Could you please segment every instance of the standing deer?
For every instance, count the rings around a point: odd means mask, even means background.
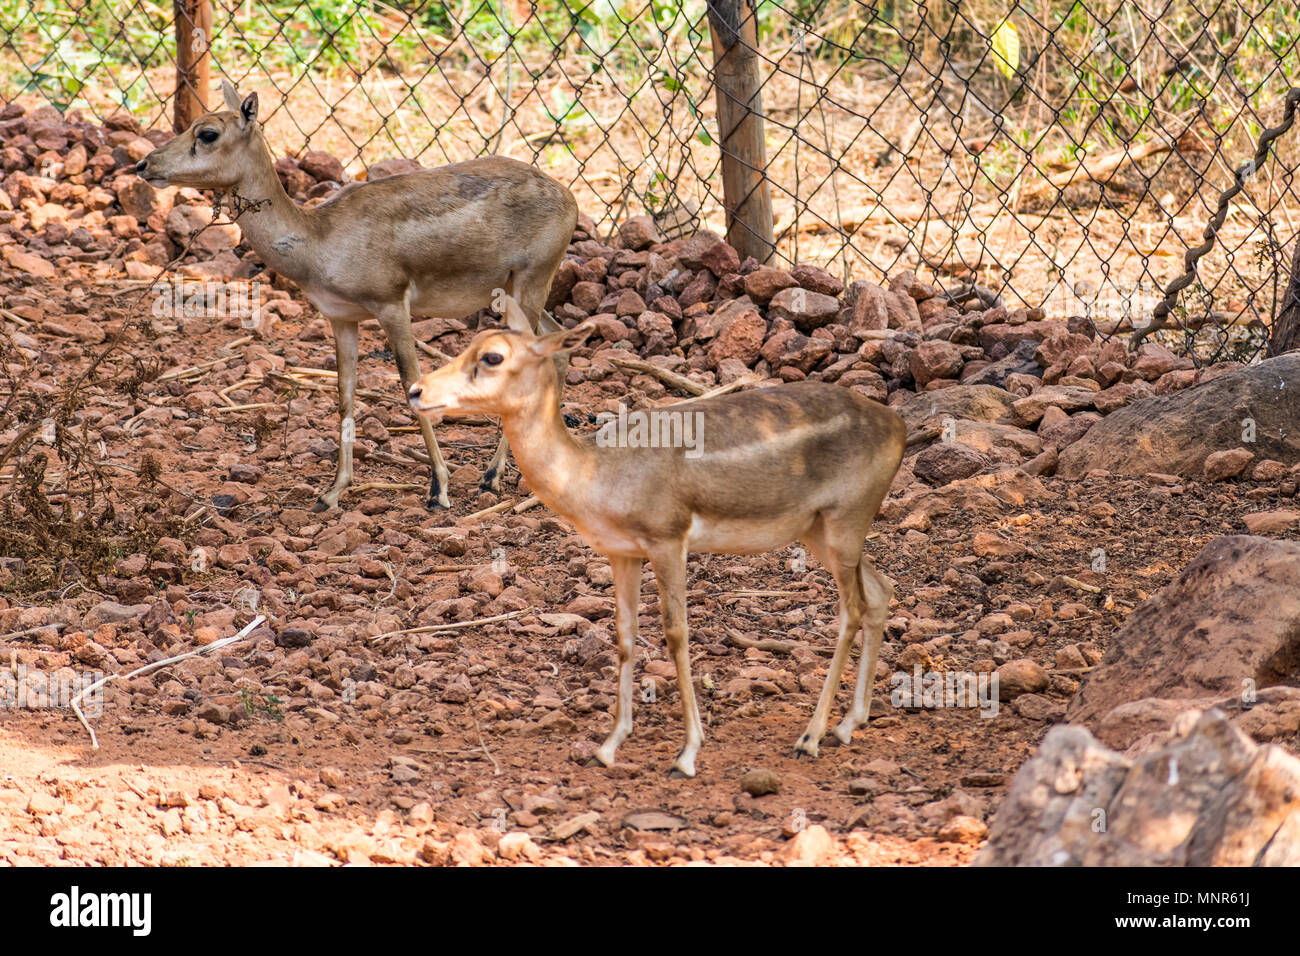
[[[180,185],[233,193],[242,203],[237,219],[248,242],[269,268],[295,282],[331,325],[336,347],[340,438],[335,481],[314,505],[317,512],[334,508],[353,477],[354,403],[357,371],[359,322],[370,317],[377,319],[394,354],[404,390],[420,374],[410,314],[467,315],[508,295],[519,301],[510,321],[520,322],[519,331],[558,330],[559,326],[543,311],[552,278],[561,263],[577,221],[577,205],[569,190],[537,169],[512,159],[495,156],[348,186],[315,208],[301,208],[285,193],[257,119],[258,94],[241,99],[232,83],[222,80],[226,111],[202,115],[184,132],[140,161],[136,172],[153,186]],[[421,432],[433,468],[428,506],[448,507],[448,472],[428,420],[420,419]],[[503,433],[482,487],[498,492],[508,446]]]
[[[438,421],[445,413],[499,415],[521,471],[542,503],[569,519],[589,546],[609,559],[614,576],[620,686],[613,730],[594,757],[607,766],[632,728],[634,660],[642,563],[649,558],[657,578],[666,644],[675,664],[685,720],[686,742],[672,766],[672,775],[692,777],[703,733],[689,666],[686,600],[687,553],[758,553],[801,540],[833,574],[840,594],[838,643],[814,714],[794,750],[815,758],[826,730],[829,710],[858,629],[865,622],[865,634],[852,707],[834,733],[844,744],[865,721],[893,584],[862,555],[866,534],[902,460],[906,427],[896,413],[843,387],[824,383],[802,383],[680,403],[655,410],[693,416],[691,443],[661,440],[687,434],[686,424],[659,428],[658,440],[617,443],[579,439],[564,426],[554,356],[581,345],[593,330],[590,323],[538,337],[518,329],[523,320],[517,304],[506,300],[509,329],[480,332],[456,360],[423,377],[408,390],[411,407],[423,417]]]

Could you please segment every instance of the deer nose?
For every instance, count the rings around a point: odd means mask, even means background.
[[[147,158],[139,161],[135,166],[135,170],[138,175],[143,175],[146,170],[148,161]]]
[[[415,401],[421,396],[422,392],[421,386],[418,383],[411,386],[408,392],[408,399],[411,401]]]

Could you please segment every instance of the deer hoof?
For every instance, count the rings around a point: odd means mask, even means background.
[[[795,745],[794,754],[796,758],[803,758],[814,759],[818,757],[819,753],[819,741],[813,740],[809,734],[805,733]]]

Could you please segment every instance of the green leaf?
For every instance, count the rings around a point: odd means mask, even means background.
[[[1008,19],[1004,19],[995,30],[992,39],[995,66],[1008,78],[1014,78],[1018,70],[1020,42],[1017,30]]]

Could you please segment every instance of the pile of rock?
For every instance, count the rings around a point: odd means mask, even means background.
[[[1121,340],[1101,341],[1084,318],[1051,319],[1039,308],[1011,308],[972,293],[959,298],[904,271],[883,282],[849,281],[811,263],[782,268],[747,259],[710,231],[667,241],[650,215],[630,218],[604,239],[591,218],[582,215],[568,254],[558,271],[546,306],[567,326],[590,319],[598,328],[593,359],[573,362],[572,380],[600,380],[617,372],[611,360],[626,351],[708,387],[748,377],[755,384],[815,380],[837,383],[900,409],[914,433],[935,444],[917,441],[899,483],[941,484],[1022,464],[1033,474],[1050,473],[1059,463],[1070,476],[1133,458],[1132,469],[1213,476],[1251,475],[1264,462],[1265,479],[1300,462],[1300,448],[1292,438],[1241,452],[1227,433],[1243,416],[1226,408],[1238,394],[1236,362],[1201,368],[1153,342],[1131,354]],[[152,278],[213,215],[202,194],[190,189],[154,189],[134,175],[134,164],[170,134],[143,130],[125,114],[100,126],[46,106],[28,111],[14,102],[0,110],[0,250],[12,270],[47,279],[80,263],[138,278]],[[253,277],[262,267],[234,224],[207,228],[196,238],[181,273],[209,278]],[[339,159],[323,151],[278,159],[275,166],[290,196],[308,204],[322,201],[351,179]],[[1148,411],[1131,414],[1094,442],[1079,445],[1102,419],[1145,398],[1184,423],[1180,431],[1154,423]],[[1175,393],[1208,382],[1216,389],[1215,434],[1193,434],[1205,411],[1189,414]],[[1263,396],[1271,371],[1247,382],[1264,439],[1288,431],[1273,428]],[[371,180],[420,168],[408,159],[377,162],[363,174]],[[1167,467],[1141,451],[1162,436],[1183,452]],[[1300,359],[1282,370],[1282,379],[1299,384]]]

